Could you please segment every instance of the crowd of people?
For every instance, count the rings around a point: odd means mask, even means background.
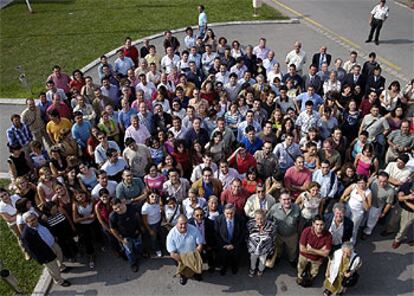
[[[170,32],[166,32],[162,48],[157,48],[147,39],[139,50],[127,37],[113,64],[103,55],[97,68],[99,82],[75,69],[70,77],[56,64],[46,81],[45,90],[36,98],[27,98],[24,112],[11,115],[12,126],[6,131],[9,151],[8,165],[12,182],[9,188],[0,188],[0,214],[16,237],[25,257],[45,265],[56,283],[66,286],[71,284],[60,275],[69,269],[63,262],[87,259],[90,268],[95,269],[95,254],[99,248],[127,260],[133,272],[138,272],[140,258],[169,256],[176,261],[181,285],[189,278],[202,279],[203,262],[207,264],[209,272],[238,273],[241,258],[247,254],[249,259],[248,276],[261,277],[266,268],[273,268],[284,257],[297,271],[297,283],[305,287],[312,285],[321,265],[328,261],[323,295],[339,294],[356,283],[362,261],[353,248],[371,235],[380,220],[383,225],[382,236],[395,235],[391,248],[397,248],[405,241],[413,245],[409,230],[414,220],[414,80],[402,88],[398,81],[388,82],[381,74],[381,67],[374,52],[364,62],[352,51],[346,61],[332,57],[325,45],[311,57],[298,41],[280,63],[274,51],[267,46],[265,37],[255,46],[243,45],[237,40],[230,42],[224,37],[216,37],[204,14],[201,34],[197,36],[191,27],[187,28],[185,39],[180,41]]]

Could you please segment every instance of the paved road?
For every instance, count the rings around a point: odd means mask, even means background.
[[[324,269],[322,269],[313,288],[304,289],[295,283],[296,272],[284,259],[272,270],[266,270],[262,278],[256,278],[252,279],[247,276],[247,264],[243,265],[237,275],[228,274],[221,277],[218,272],[211,274],[207,272],[204,273],[202,282],[189,281],[185,287],[179,285],[178,279],[173,277],[175,269],[172,259],[167,258],[146,260],[142,262],[139,273],[131,272],[126,262],[109,254],[100,254],[98,257],[96,271],[90,271],[86,265],[81,263],[74,265],[73,273],[67,274],[66,278],[72,282],[72,286],[68,288],[53,285],[49,296],[80,295],[228,295],[321,295]],[[414,288],[414,280],[413,248],[403,244],[398,250],[391,250],[391,239],[384,240],[378,234],[371,240],[362,242],[357,249],[363,261],[360,281],[356,287],[348,291],[346,295],[411,295]]]

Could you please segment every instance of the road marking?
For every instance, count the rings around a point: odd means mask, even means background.
[[[354,42],[345,37],[340,35],[326,27],[309,17],[308,17],[294,9],[283,3],[277,0],[271,0],[271,1],[290,12],[306,21],[307,22],[313,25],[319,29],[324,33],[327,33],[340,40],[349,46],[353,47],[355,49],[361,49],[361,46],[360,46]],[[401,67],[382,57],[378,56],[377,55],[377,59],[378,59],[384,64],[391,68],[395,71],[400,71]]]

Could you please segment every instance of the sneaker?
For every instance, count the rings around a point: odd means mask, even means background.
[[[251,278],[253,278],[255,273],[255,271],[250,269],[249,270],[248,276]]]
[[[160,251],[156,251],[156,256],[158,257],[162,257],[162,252]]]
[[[184,286],[185,285],[187,284],[187,278],[183,276],[181,276],[180,279],[180,284]]]
[[[71,283],[69,281],[65,280],[59,285],[63,287],[67,287],[71,286]]]

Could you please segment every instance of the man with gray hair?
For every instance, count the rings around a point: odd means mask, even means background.
[[[236,213],[236,207],[230,203],[224,206],[224,213],[219,216],[216,220],[215,227],[216,238],[219,258],[219,262],[221,263],[221,267],[220,274],[224,276],[229,266],[231,266],[233,275],[238,272],[242,247],[245,240],[246,229],[244,219],[242,216]]]
[[[56,243],[55,239],[48,229],[40,224],[39,224],[37,215],[31,212],[27,212],[22,216],[26,224],[22,234],[22,241],[26,251],[30,254],[30,256],[40,264],[44,265],[53,279],[55,283],[64,287],[68,287],[72,284],[61,277],[61,272],[65,272],[70,269],[63,264],[63,255],[60,246]]]
[[[275,203],[275,200],[270,194],[266,193],[265,187],[264,184],[260,183],[256,185],[256,193],[251,195],[247,200],[244,209],[246,216],[253,219],[255,216],[255,212],[258,210],[263,210],[265,214]]]
[[[329,231],[332,236],[332,254],[336,250],[340,248],[343,242],[350,241],[353,231],[353,223],[351,219],[345,216],[345,209],[343,203],[339,202],[334,204],[333,208],[331,213],[328,213],[324,215],[325,226],[325,230]]]

